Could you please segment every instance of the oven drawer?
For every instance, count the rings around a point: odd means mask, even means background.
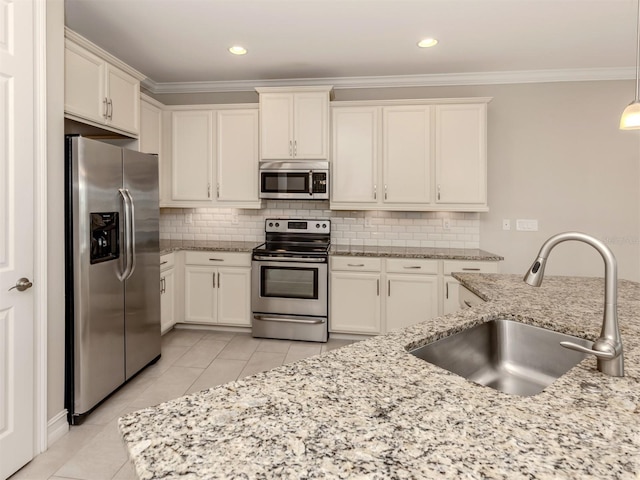
[[[224,266],[232,266],[251,267],[251,254],[249,253],[223,252],[215,251],[187,251],[185,254],[185,264],[190,265],[201,265]]]
[[[438,268],[439,260],[403,258],[386,259],[386,271],[390,273],[403,273],[426,274],[438,274]]]
[[[382,259],[373,257],[343,256],[335,256],[331,258],[331,270],[352,271],[357,271],[380,272],[382,267]]]

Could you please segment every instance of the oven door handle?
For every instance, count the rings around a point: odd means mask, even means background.
[[[255,260],[263,261],[284,262],[310,263],[326,263],[325,258],[302,258],[298,257],[296,258],[290,257],[292,258],[286,257],[279,257],[259,256],[257,255],[252,258]]]
[[[293,317],[282,317],[270,316],[254,315],[253,318],[260,321],[268,321],[288,323],[309,324],[320,324],[325,323],[326,319],[325,318],[303,317],[291,318]]]

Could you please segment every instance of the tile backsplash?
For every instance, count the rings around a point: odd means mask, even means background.
[[[258,210],[235,209],[229,208],[161,209],[160,222],[160,238],[165,239],[190,240],[219,240],[264,242],[264,223],[266,218],[315,218],[330,219],[332,223],[331,240],[333,244],[383,246],[451,248],[479,248],[480,240],[479,213],[435,212],[350,211],[329,210],[329,201],[295,201],[272,200],[265,202],[265,208]],[[448,229],[443,228],[448,223]]]

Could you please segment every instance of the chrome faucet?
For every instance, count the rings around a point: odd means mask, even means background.
[[[600,253],[605,263],[605,303],[602,330],[600,336],[593,344],[592,350],[568,341],[559,342],[563,347],[597,356],[597,369],[608,375],[620,377],[624,375],[624,360],[622,343],[617,320],[617,263],[615,257],[609,248],[601,241],[589,235],[578,232],[564,232],[551,237],[543,244],[534,263],[524,277],[524,281],[531,286],[537,287],[541,285],[544,274],[544,270],[547,259],[552,249],[559,243],[570,240],[580,241],[592,246]]]

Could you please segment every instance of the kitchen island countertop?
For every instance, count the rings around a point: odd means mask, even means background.
[[[588,357],[538,395],[527,397],[509,395],[473,383],[408,354],[407,350],[495,318],[507,318],[595,340],[602,324],[603,280],[595,278],[547,277],[540,289],[526,286],[519,275],[479,274],[454,274],[464,285],[487,301],[475,307],[351,345],[220,386],[125,415],[119,421],[119,427],[140,479],[286,478],[323,478],[400,479],[404,478],[537,479],[549,478],[594,479],[631,479],[640,476],[640,283],[619,281],[619,321],[625,353],[626,377],[612,378],[597,371],[595,358]]]

